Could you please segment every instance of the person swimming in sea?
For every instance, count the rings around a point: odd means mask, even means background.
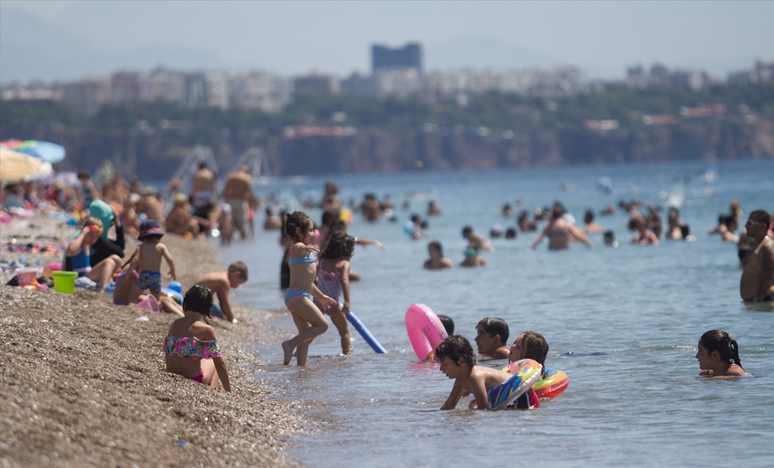
[[[549,238],[549,250],[560,250],[568,248],[571,238],[584,243],[588,248],[593,248],[593,245],[582,231],[568,222],[564,217],[565,211],[561,203],[557,202],[553,206],[551,218],[531,246],[530,249],[535,249],[545,236]]]
[[[741,360],[739,356],[739,348],[737,342],[733,339],[724,330],[710,330],[702,335],[699,341],[696,357],[698,359],[701,371],[699,376],[712,377],[734,377],[751,376],[741,367]]]
[[[443,249],[442,244],[438,241],[433,241],[428,244],[429,259],[424,264],[425,269],[433,270],[453,268],[453,263],[448,259],[443,256]]]

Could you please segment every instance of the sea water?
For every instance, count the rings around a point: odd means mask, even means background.
[[[290,438],[290,456],[311,467],[474,466],[717,466],[744,461],[745,466],[774,467],[774,310],[771,305],[745,304],[739,298],[740,267],[735,246],[707,233],[734,198],[741,201],[745,216],[755,209],[774,210],[774,161],[703,162],[464,172],[419,172],[385,175],[330,176],[341,188],[341,200],[360,199],[367,192],[393,197],[399,222],[364,223],[357,214],[348,232],[354,236],[382,241],[386,250],[357,248],[351,267],[364,278],[351,286],[351,308],[390,352],[377,356],[352,328],[354,355],[342,356],[335,326],[311,344],[308,367],[283,366],[279,342],[254,349],[267,362],[254,373],[276,387],[281,398],[298,402],[313,424],[309,432]],[[411,303],[422,303],[454,319],[457,333],[474,340],[476,323],[484,317],[502,317],[510,326],[509,346],[522,330],[541,332],[550,344],[547,367],[564,370],[572,380],[564,394],[533,411],[484,412],[468,410],[463,400],[456,411],[438,411],[454,384],[439,371],[438,363],[418,362],[407,336],[403,315]],[[566,251],[548,252],[546,240],[533,251],[528,248],[538,233],[519,233],[518,240],[493,239],[495,251],[483,253],[489,265],[485,268],[424,271],[428,241],[441,240],[446,257],[459,264],[466,244],[460,233],[465,224],[486,235],[492,226],[515,227],[515,216],[505,219],[499,210],[504,203],[531,211],[560,200],[582,227],[583,212],[589,208],[597,212],[621,199],[639,199],[654,205],[679,204],[682,219],[691,226],[696,242],[663,240],[659,246],[631,246],[626,216],[596,217],[599,223],[615,232],[620,248],[605,247],[600,235],[592,235],[593,250],[578,243]],[[255,308],[275,310],[274,325],[295,331],[278,285],[282,252],[277,231],[266,233],[260,228],[264,217],[257,216],[255,239],[223,249],[224,261],[244,260],[250,268],[250,281],[235,292],[237,300]],[[742,365],[755,377],[733,381],[701,380],[695,355],[698,338],[709,329],[724,329],[739,342]],[[273,196],[293,211],[308,197],[320,198],[325,177],[280,179],[256,189],[263,198]],[[442,207],[443,215],[430,218],[426,237],[413,241],[401,227],[412,212],[425,216],[430,199]],[[614,189],[609,195],[595,187],[599,177],[610,177]],[[506,361],[489,361],[482,364],[500,368]],[[401,201],[409,197],[410,209],[401,209]],[[308,212],[319,223],[319,209]]]

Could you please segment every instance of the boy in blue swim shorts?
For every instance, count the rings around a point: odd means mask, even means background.
[[[173,259],[166,246],[160,241],[164,234],[157,221],[150,219],[141,224],[138,239],[143,242],[138,248],[138,262],[137,269],[140,273],[136,285],[143,290],[149,290],[158,301],[160,295],[162,284],[162,277],[160,272],[162,259],[165,259],[170,268],[169,274],[173,280],[176,280],[175,268]]]

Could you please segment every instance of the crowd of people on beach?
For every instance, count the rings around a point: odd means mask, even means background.
[[[175,315],[164,343],[167,370],[196,381],[230,391],[227,367],[221,354],[214,328],[203,320],[214,316],[238,324],[228,293],[248,280],[248,267],[242,262],[231,263],[226,271],[206,273],[184,294],[173,294],[163,287],[163,277],[176,281],[175,261],[162,239],[166,234],[191,238],[217,236],[224,245],[230,244],[236,231],[244,241],[255,235],[255,211],[261,204],[254,194],[252,179],[245,166],[228,176],[220,193],[215,189],[215,176],[202,162],[191,180],[190,194],[183,194],[181,181],[173,181],[161,195],[154,187],[144,187],[136,177],[130,183],[117,172],[98,188],[87,171],[78,172],[78,181],[65,186],[62,182],[16,184],[5,187],[3,205],[10,215],[23,217],[34,210],[49,216],[56,213],[73,213],[79,228],[65,248],[60,269],[77,273],[77,285],[101,293],[112,287],[114,304],[141,304]],[[343,355],[353,351],[346,317],[351,308],[350,283],[360,278],[350,265],[356,245],[385,248],[379,241],[349,236],[346,230],[356,212],[367,222],[397,221],[394,205],[389,195],[380,202],[374,193],[365,194],[363,201],[344,207],[334,182],[327,182],[320,204],[308,200],[304,206],[323,210],[319,226],[303,211],[288,212],[280,207],[265,207],[264,231],[278,231],[284,252],[280,270],[280,286],[286,291],[285,302],[299,333],[281,344],[286,366],[295,356],[298,366],[306,365],[310,343],[328,330],[327,314],[340,335]],[[743,271],[739,290],[743,301],[774,301],[774,235],[770,214],[764,210],[752,211],[739,234],[741,205],[736,199],[709,234],[718,234],[724,242],[735,243]],[[563,250],[578,242],[592,249],[591,236],[602,234],[605,246],[618,247],[614,234],[596,222],[594,210],[585,211],[582,228],[558,201],[552,206],[537,209],[532,213],[522,208],[516,216],[510,203],[501,206],[504,219],[515,219],[515,226],[506,229],[505,239],[517,239],[518,233],[539,232],[529,248],[535,248],[546,238],[549,250]],[[476,354],[467,338],[453,334],[454,326],[450,317],[442,316],[449,336],[436,348],[433,358],[440,362],[442,371],[456,383],[442,409],[453,409],[464,394],[473,394],[478,408],[486,408],[486,391],[506,380],[511,374],[476,364]],[[537,332],[522,332],[508,348],[509,328],[502,319],[487,318],[478,323],[476,340],[479,356],[514,361],[530,358],[544,366],[549,343]],[[661,219],[662,207],[621,201],[618,208],[626,214],[633,245],[658,245],[663,239],[689,241],[696,239],[675,206],[668,209],[666,230]],[[712,329],[700,338],[697,355],[703,376],[747,376],[740,362],[738,344],[724,332]],[[486,267],[483,253],[493,250],[489,239],[465,225],[461,232],[467,242],[461,267]],[[425,270],[453,269],[454,263],[445,257],[441,241],[430,240]],[[428,221],[415,213],[403,227],[413,240],[428,238]],[[528,391],[515,407],[531,409],[540,405]],[[126,262],[126,236],[136,236],[139,244]],[[428,202],[426,217],[442,216],[443,211],[436,201]],[[602,216],[616,215],[617,209],[611,205],[598,212]],[[500,237],[503,229],[497,224],[489,231],[492,238]],[[162,262],[169,266],[166,276],[162,271]]]

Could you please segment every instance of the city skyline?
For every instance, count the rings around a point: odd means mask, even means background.
[[[355,71],[366,74],[370,68],[370,45],[381,44],[396,47],[412,41],[424,44],[426,70],[440,70],[471,67],[525,68],[569,64],[580,66],[592,78],[624,77],[627,65],[662,63],[672,68],[703,69],[720,76],[749,65],[755,58],[770,59],[774,31],[765,24],[774,14],[774,3],[605,3],[460,3],[446,4],[344,3],[188,3],[184,6],[174,2],[1,2],[0,81],[72,79],[90,75],[106,75],[118,69],[148,70],[160,64],[179,69],[255,69],[287,75],[300,75],[315,71],[346,76]]]

